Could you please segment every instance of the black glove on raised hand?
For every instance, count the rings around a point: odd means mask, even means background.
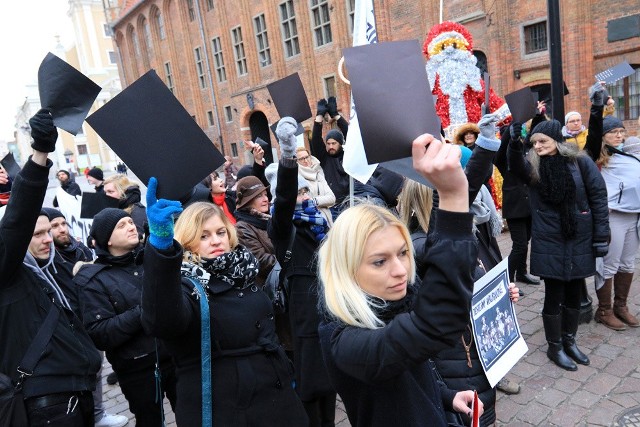
[[[328,109],[327,100],[323,98],[318,101],[317,106],[317,116],[324,116],[328,111]]]
[[[335,97],[334,98],[333,96],[328,98],[327,102],[328,112],[331,118],[332,118],[338,115],[337,105],[337,101]]]
[[[603,106],[605,102],[609,97],[609,95],[605,87],[599,82],[597,82],[589,89],[590,95],[590,99],[591,103],[595,106]]]
[[[592,243],[593,253],[594,257],[603,257],[608,254],[609,244],[605,242],[604,242],[594,242]]]
[[[512,123],[509,129],[510,132],[510,136],[511,140],[516,141],[520,140],[522,133],[522,124],[517,122],[513,122],[515,123]]]
[[[29,125],[31,129],[31,134],[33,141],[31,145],[32,148],[37,151],[49,153],[55,151],[55,146],[58,136],[57,128],[54,126],[52,117],[48,109],[40,109],[29,121]]]

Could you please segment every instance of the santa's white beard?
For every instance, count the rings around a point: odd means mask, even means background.
[[[464,98],[464,92],[468,86],[477,91],[482,90],[480,79],[480,71],[476,66],[477,58],[467,51],[459,50],[452,47],[447,47],[439,54],[432,56],[426,64],[427,73],[431,87],[435,86],[436,75],[439,76],[439,84],[441,89],[444,94],[449,96],[449,106],[450,120],[451,124],[462,123],[468,122]]]

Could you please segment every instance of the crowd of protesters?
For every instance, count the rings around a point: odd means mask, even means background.
[[[283,116],[275,130],[281,158],[267,165],[261,145],[248,141],[244,145],[253,154],[252,164],[238,169],[231,158],[178,201],[156,198],[157,179],[149,180],[145,207],[139,185],[128,178],[123,163],[118,174],[106,177],[100,168],[86,170],[86,179],[98,192],[117,200],[117,207],[103,209],[93,217],[87,247],[72,236],[62,211],[42,206],[58,134],[48,110],[43,109],[30,119],[34,153],[15,178],[0,169],[0,202],[7,205],[0,226],[0,319],[0,371],[21,387],[25,411],[14,425],[72,425],[123,426],[127,418],[106,414],[101,404],[101,350],[110,363],[138,426],[158,426],[164,423],[163,397],[168,398],[179,425],[334,426],[336,398],[340,395],[352,426],[441,425],[469,418],[475,389],[480,395],[480,425],[492,425],[496,419],[496,391],[483,371],[469,316],[474,282],[503,260],[496,242],[506,220],[514,242],[508,261],[508,279],[528,285],[544,283],[545,295],[542,312],[548,359],[569,372],[591,362],[579,345],[578,326],[585,279],[594,275],[598,302],[595,320],[616,331],[640,325],[627,303],[639,245],[640,188],[638,142],[627,137],[623,122],[604,111],[611,102],[601,82],[590,90],[591,107],[587,127],[578,112],[568,113],[563,124],[546,116],[543,101],[530,123],[513,122],[498,129],[493,113],[460,127],[451,144],[425,133],[412,141],[413,168],[432,185],[432,189],[378,166],[368,183],[355,183],[356,206],[349,207],[349,178],[342,165],[348,125],[333,98],[319,100],[310,142],[299,147],[296,120]],[[277,312],[263,287],[272,269],[286,265],[288,311]],[[27,373],[20,370],[24,357],[43,330],[51,330],[46,349]],[[501,217],[488,183],[496,167],[503,177]],[[62,169],[55,174],[63,190],[74,197],[82,193],[69,172]],[[517,394],[520,385],[503,380],[496,388]],[[523,292],[510,282],[509,299],[516,303]]]

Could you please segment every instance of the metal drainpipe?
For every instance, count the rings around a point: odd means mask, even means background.
[[[218,138],[220,145],[222,155],[225,156],[225,148],[221,132],[220,122],[217,104],[214,89],[212,76],[210,63],[208,53],[208,42],[205,33],[203,20],[199,3],[199,0],[195,0],[195,8],[197,16],[199,28],[202,40],[208,80],[210,89],[210,94],[214,113],[215,127],[217,128]]]

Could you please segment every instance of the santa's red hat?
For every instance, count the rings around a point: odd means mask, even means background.
[[[438,54],[443,49],[448,46],[455,44],[458,49],[462,48],[472,53],[473,42],[472,37],[468,30],[462,24],[448,21],[443,22],[443,23],[433,26],[428,33],[423,46],[423,52],[427,58]]]

